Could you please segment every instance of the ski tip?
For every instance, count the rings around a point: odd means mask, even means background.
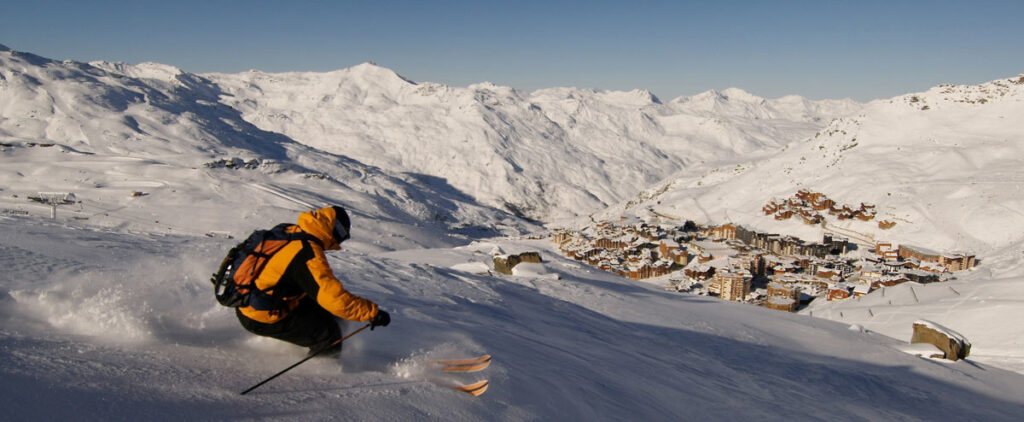
[[[463,392],[475,397],[483,394],[487,389],[489,385],[489,380],[483,380],[478,382],[464,386],[452,387],[454,390]]]
[[[450,364],[442,366],[441,370],[444,372],[475,372],[480,371],[487,368],[490,364],[490,360],[486,360],[478,363],[454,364]]]
[[[465,365],[476,364],[486,362],[490,362],[492,359],[492,355],[487,354],[476,357],[463,359],[457,359],[437,360],[429,361],[432,363],[444,365]]]

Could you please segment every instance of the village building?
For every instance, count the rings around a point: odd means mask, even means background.
[[[712,278],[716,271],[715,267],[708,265],[699,265],[701,266],[690,267],[684,268],[684,275],[691,279],[695,281],[702,281],[707,280]]]
[[[872,264],[866,264],[861,267],[860,273],[860,279],[861,281],[870,283],[871,282],[877,281],[883,276],[883,272],[880,266]]]
[[[751,277],[748,271],[725,271],[717,272],[713,277],[711,284],[717,286],[719,297],[725,300],[736,301],[743,301],[749,295],[751,286]]]
[[[800,290],[794,286],[776,282],[768,283],[767,290],[768,299],[764,302],[763,306],[768,308],[790,312],[795,312],[800,302]]]
[[[856,297],[861,297],[868,294],[872,291],[876,289],[876,283],[860,283],[855,285],[852,293],[853,297],[858,298]]]
[[[806,255],[824,258],[831,254],[842,254],[847,252],[849,241],[844,238],[834,238],[829,235],[824,235],[822,243],[807,243],[795,237],[755,232],[741,227],[735,227],[735,238],[747,245],[778,255]]]
[[[706,231],[706,236],[713,239],[724,240],[732,240],[736,239],[737,227],[731,224],[724,224],[724,225],[712,228]]]
[[[831,269],[820,269],[813,274],[820,278],[827,279],[832,281],[837,282],[842,280],[841,275],[837,270]]]
[[[553,242],[559,245],[563,245],[579,237],[578,233],[572,231],[566,230],[557,230],[552,233],[552,238]]]
[[[832,281],[808,274],[780,274],[773,277],[773,282],[781,283],[789,286],[798,287],[804,292],[811,296],[824,296],[828,291]]]
[[[910,281],[922,284],[926,284],[941,281],[941,276],[935,273],[927,271],[915,270],[911,270],[903,273],[903,275]]]
[[[725,243],[705,240],[701,241],[695,241],[690,243],[690,248],[696,253],[702,255],[709,255],[713,259],[717,259],[735,256],[739,254],[737,250]]]
[[[827,298],[828,301],[833,301],[846,299],[852,296],[851,289],[847,286],[838,284],[830,287]]]
[[[898,250],[894,247],[892,243],[888,242],[876,242],[875,249],[875,253],[881,257],[886,260],[895,260],[899,258]]]
[[[910,281],[906,276],[901,273],[899,274],[889,274],[884,276],[879,279],[876,283],[881,286],[891,287]]]
[[[669,260],[680,266],[688,265],[689,259],[687,248],[674,240],[668,240],[662,239],[659,244],[659,253],[662,258]]]
[[[898,251],[898,256],[904,259],[912,258],[917,259],[923,262],[932,262],[937,263],[950,271],[960,271],[969,269],[974,267],[975,263],[975,256],[960,253],[956,254],[943,254],[927,250],[923,248],[906,245],[900,245]]]
[[[764,307],[771,309],[789,312],[796,312],[800,301],[794,299],[777,296],[773,297],[768,297],[763,304]]]

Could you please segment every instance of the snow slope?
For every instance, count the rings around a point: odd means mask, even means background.
[[[851,331],[846,325],[701,297],[673,294],[623,280],[557,257],[543,241],[496,240],[458,248],[372,253],[346,251],[330,257],[337,273],[354,292],[379,302],[394,315],[391,326],[358,334],[347,342],[340,362],[317,358],[243,397],[237,393],[303,357],[303,349],[246,335],[228,309],[215,304],[205,278],[231,240],[97,229],[75,221],[60,223],[34,217],[2,217],[0,244],[3,260],[0,342],[0,386],[6,415],[13,419],[77,419],[218,420],[226,418],[308,420],[532,420],[575,419],[598,420],[756,419],[925,420],[952,417],[989,420],[1015,420],[1024,408],[1024,376],[972,362],[946,363],[923,359],[900,351],[904,343],[876,334]],[[455,265],[488,260],[496,247],[507,253],[540,249],[546,258],[545,269],[529,276],[478,275],[450,269]],[[496,360],[486,372],[438,378],[421,363],[424,358],[491,352]],[[466,382],[486,377],[493,383],[485,395],[474,399],[423,380]]]
[[[928,284],[908,283],[886,288],[861,298],[834,303],[829,302],[815,303],[801,313],[855,325],[899,339],[910,340],[912,333],[912,325],[917,319],[927,318],[958,329],[972,344],[970,359],[1024,374],[1024,328],[1005,321],[1014,320],[1024,313],[1024,293],[1021,288],[1024,276],[1000,276],[992,271],[979,270],[972,274],[950,282]]]

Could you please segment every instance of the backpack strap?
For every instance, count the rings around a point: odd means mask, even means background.
[[[211,275],[211,282],[216,286],[223,284],[225,280],[225,276],[230,266],[236,258],[241,245],[237,245],[229,250],[219,267],[217,272]]]
[[[286,232],[286,229],[296,224],[285,223],[281,223],[269,230],[271,232],[276,232],[282,234],[288,241],[297,240],[305,240],[310,242],[314,242],[322,248],[325,246],[319,238],[303,231],[301,231],[294,233],[290,233]]]
[[[255,309],[260,310],[270,311],[282,309],[287,306],[286,302],[268,291],[273,289],[276,286],[265,289],[256,288],[255,282],[250,292],[249,305]],[[282,223],[267,231],[270,236],[279,236],[289,241],[297,241],[314,242],[324,248],[320,239],[303,231],[291,233],[285,231],[294,224]],[[267,255],[254,251],[253,254],[259,254],[269,259],[273,254]]]

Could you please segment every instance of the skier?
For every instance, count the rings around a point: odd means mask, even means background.
[[[325,250],[339,250],[342,242],[349,238],[350,220],[345,210],[338,205],[301,213],[295,225],[289,225],[284,231],[292,234],[307,235],[288,242],[286,246],[272,255],[256,281],[256,286],[267,294],[252,295],[248,305],[236,308],[237,318],[246,330],[257,335],[274,338],[308,348],[310,355],[339,342],[320,353],[324,356],[337,356],[341,351],[341,331],[334,317],[355,321],[369,322],[371,328],[388,326],[391,317],[373,302],[349,293],[335,276],[326,259]]]

